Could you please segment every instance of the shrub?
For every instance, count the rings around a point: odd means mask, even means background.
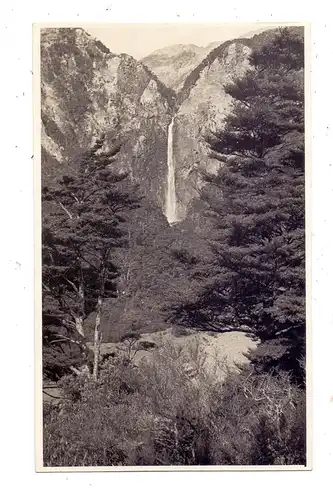
[[[65,377],[62,381],[62,388],[65,395],[64,401],[56,408],[45,407],[44,418],[44,465],[52,466],[168,465],[242,465],[305,464],[305,402],[304,391],[292,384],[287,375],[256,374],[249,368],[242,369],[239,373],[227,367],[221,358],[207,364],[206,354],[199,343],[189,343],[187,348],[166,340],[159,348],[154,350],[136,366],[133,361],[120,356],[108,359],[101,368],[99,382],[86,378]]]

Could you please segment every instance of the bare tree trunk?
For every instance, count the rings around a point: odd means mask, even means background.
[[[179,441],[178,434],[178,432],[177,421],[175,421],[174,424],[174,429],[175,445],[175,449],[178,454]]]
[[[84,338],[85,336],[83,324],[83,318],[79,316],[77,317],[75,317],[75,323],[76,329],[79,335]]]
[[[80,345],[84,353],[87,354],[88,349],[87,349],[85,336],[84,325],[84,312],[85,302],[82,270],[81,268],[80,283],[77,289],[78,296],[80,305],[80,313],[74,316],[75,320],[75,324],[76,330],[81,338],[83,339],[81,343],[77,342],[78,345]],[[91,376],[89,368],[87,364],[86,364],[78,370],[73,367],[70,367],[72,371],[78,375],[84,375]]]
[[[98,377],[98,372],[100,353],[101,337],[100,326],[101,318],[102,300],[102,296],[98,297],[98,298],[96,310],[95,331],[94,332],[94,355],[93,374],[93,378],[96,382]]]
[[[76,329],[80,336],[84,338],[85,336],[83,323],[84,311],[84,303],[85,299],[84,294],[84,288],[83,281],[82,268],[81,270],[80,279],[80,283],[77,290],[78,297],[80,306],[79,311],[80,309],[80,313],[76,316],[75,317],[75,321]]]

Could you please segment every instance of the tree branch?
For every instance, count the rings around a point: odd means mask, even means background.
[[[65,281],[69,283],[73,288],[76,293],[79,293],[79,291],[77,287],[72,281],[67,278],[65,278]]]

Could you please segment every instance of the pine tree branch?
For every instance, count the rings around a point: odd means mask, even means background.
[[[276,336],[278,336],[282,334],[286,333],[294,329],[299,329],[305,326],[306,326],[306,322],[304,322],[298,325],[293,325],[287,328],[280,330],[276,332],[275,333]]]
[[[69,211],[63,204],[61,201],[56,198],[53,194],[49,192],[50,193],[48,193],[51,197],[65,212],[68,216],[71,221],[73,218],[73,216]]]
[[[51,289],[43,282],[42,283],[42,288],[46,291],[52,295]]]
[[[56,290],[52,290],[44,283],[42,283],[42,287],[57,301],[62,311],[67,312],[72,317],[74,321],[72,324],[69,322],[67,324],[75,327],[78,316],[75,313],[72,308],[65,299],[63,294]],[[63,317],[62,321],[63,323],[68,322]]]
[[[72,287],[76,293],[79,293],[79,291],[77,287],[72,281],[67,278],[65,278],[65,281],[69,283]]]
[[[47,393],[45,389],[43,389],[43,393],[50,397],[54,398],[55,399],[62,399],[62,397],[51,395],[53,394],[49,394],[48,391]]]
[[[79,376],[81,376],[83,372],[79,370],[73,366],[71,366],[69,367],[72,372]]]
[[[62,209],[63,209],[70,219],[71,221],[73,218],[73,217],[71,213],[69,211],[63,204],[62,202],[58,201],[58,203]]]
[[[63,336],[65,335],[57,334],[58,339],[53,340],[49,342],[49,344],[53,344],[62,342],[66,341],[82,347],[86,350],[85,342],[73,339],[74,338]]]
[[[100,267],[98,267],[95,265],[90,261],[84,257],[83,256],[79,250],[80,249],[76,249],[78,250],[78,255],[80,259],[81,259],[87,264],[93,268],[98,272],[100,271]],[[85,248],[85,252],[91,255],[96,258],[96,253],[94,253],[86,249]]]
[[[77,203],[80,203],[79,199],[71,192],[70,193],[73,198],[74,198]]]

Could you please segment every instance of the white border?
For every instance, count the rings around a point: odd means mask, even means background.
[[[310,71],[310,24],[300,23],[304,28],[305,46],[305,57],[306,137],[307,144],[306,149],[306,216],[307,234],[306,243],[307,265],[307,383],[307,446],[306,450],[307,460],[306,466],[225,466],[220,465],[210,466],[124,466],[82,467],[44,467],[42,452],[43,431],[42,422],[42,374],[41,370],[42,362],[41,305],[41,250],[40,246],[41,222],[40,216],[41,204],[41,160],[40,93],[40,32],[42,28],[61,27],[69,27],[82,26],[78,23],[42,23],[34,24],[33,31],[33,75],[34,123],[34,188],[35,210],[35,394],[36,408],[35,412],[36,460],[36,471],[41,472],[78,472],[87,471],[91,472],[118,471],[139,471],[143,472],[152,471],[217,471],[228,470],[232,471],[285,470],[312,470],[312,432],[311,389],[311,351],[310,347],[311,331],[311,309],[310,305],[311,291],[311,201],[311,150]],[[82,27],[96,27],[96,23]],[[299,23],[287,23],[295,25]],[[223,31],[223,23],[220,30]]]
[[[2,457],[4,461],[1,484],[3,490],[7,489],[11,498],[21,498],[31,494],[36,498],[60,499],[58,497],[88,499],[92,496],[119,495],[126,498],[181,497],[202,498],[213,495],[252,499],[265,498],[280,500],[284,493],[288,499],[294,496],[311,499],[322,490],[331,491],[330,475],[333,468],[333,420],[332,387],[333,317],[332,298],[333,256],[332,231],[333,200],[331,83],[332,79],[332,25],[328,2],[318,0],[312,3],[280,1],[275,4],[263,1],[213,2],[208,0],[187,2],[170,1],[161,5],[157,2],[116,0],[104,1],[96,0],[85,5],[82,0],[33,2],[10,1],[2,7],[1,43],[3,72],[1,82],[3,139],[2,158],[2,194],[0,198],[3,236],[1,248],[2,278],[2,331],[3,335],[2,386]],[[300,19],[300,13],[302,18],[312,22],[312,50],[313,172],[312,307],[313,397],[314,401],[313,438],[314,443],[313,472],[265,472],[265,474],[229,472],[219,474],[181,473],[114,474],[34,474],[33,353],[33,225],[32,146],[31,35],[33,22],[78,20],[82,22],[133,21],[208,21],[277,22]]]

